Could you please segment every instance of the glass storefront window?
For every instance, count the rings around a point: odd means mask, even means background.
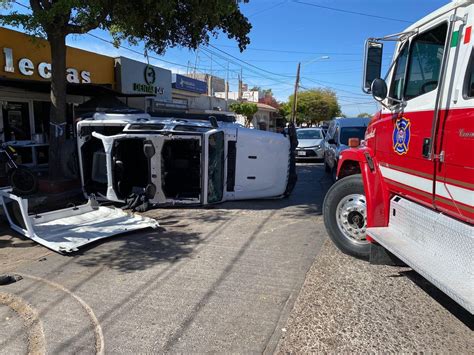
[[[21,102],[9,101],[2,107],[3,121],[3,125],[5,141],[20,140],[31,140],[31,134],[29,116],[29,110],[27,102]]]
[[[40,133],[48,135],[50,111],[51,103],[44,101],[34,101],[33,103],[34,111],[34,115],[35,133]]]

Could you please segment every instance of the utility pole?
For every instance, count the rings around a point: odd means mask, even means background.
[[[194,71],[193,77],[195,80],[196,76],[196,72],[198,60],[199,54],[199,47],[198,47],[195,52],[195,56]]]
[[[292,107],[291,120],[294,126],[296,124],[296,120],[297,100],[297,96],[299,84],[300,76],[300,63],[298,63],[294,91],[294,98]]]
[[[241,101],[242,99],[243,94],[242,89],[242,79],[243,81],[242,74],[242,69],[241,67],[241,72],[238,78],[239,78],[238,81],[238,100]]]

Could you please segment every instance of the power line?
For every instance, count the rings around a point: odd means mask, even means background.
[[[283,75],[269,71],[265,69],[259,67],[240,59],[216,47],[211,44],[209,44],[209,46],[226,55],[236,60],[254,68],[263,72],[269,73],[269,74],[277,76],[286,77],[290,77],[292,76]]]
[[[260,48],[256,48],[254,47],[250,48],[246,47],[245,51],[253,51],[272,52],[279,53],[298,54],[319,55],[342,56],[355,56],[355,55],[359,56],[362,54],[359,52],[345,52],[347,53],[341,52],[310,52],[306,51],[286,50],[282,49]],[[233,48],[235,49],[236,47],[232,45],[219,44],[215,44],[214,46],[219,47]]]
[[[345,13],[362,16],[373,18],[400,22],[407,23],[412,23],[415,21],[409,21],[401,19],[393,18],[382,16],[375,15],[359,12],[337,8],[330,7],[321,5],[297,0],[293,0],[293,2],[304,5],[320,8],[328,10],[340,12]]]
[[[273,9],[282,5],[288,1],[289,0],[284,0],[274,5],[269,7],[265,7],[264,9],[257,11],[249,15],[248,14],[248,18],[250,18],[262,13],[265,12],[269,11]]]
[[[234,58],[239,61],[245,64],[247,67],[244,66],[247,70],[264,78],[275,81],[275,83],[281,83],[279,84],[289,85],[293,86],[294,85],[289,83],[281,80],[278,80],[273,77],[269,77],[268,74],[264,74],[253,69],[251,68],[255,67],[264,72],[267,72],[274,76],[283,76],[278,74],[267,71],[244,61],[238,59],[231,55],[228,55],[232,58]],[[214,52],[207,48],[203,47],[202,46],[201,50],[204,50],[220,58],[236,65],[238,65],[242,67],[242,64],[240,64],[233,60],[223,56],[222,54]],[[291,76],[285,76],[283,75],[284,78],[291,78]],[[228,53],[223,52],[226,54]]]
[[[343,83],[331,82],[333,81],[318,80],[318,82],[323,83],[325,83],[337,86],[342,86],[351,87],[360,88],[360,86],[359,85],[355,85]]]
[[[353,95],[361,96],[365,96],[365,94],[362,94],[351,91],[340,89],[326,85],[325,84],[313,79],[307,78],[304,79],[307,80],[317,84],[321,86],[335,91],[339,91],[349,93]]]

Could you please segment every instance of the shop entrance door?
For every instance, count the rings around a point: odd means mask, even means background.
[[[4,137],[5,141],[24,140],[30,140],[31,137],[28,102],[22,102],[8,101],[2,108]]]

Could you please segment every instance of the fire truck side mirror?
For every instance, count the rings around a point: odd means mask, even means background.
[[[383,43],[368,39],[365,45],[364,65],[363,80],[363,86],[362,88],[365,93],[371,93],[371,85],[374,79],[381,77],[382,58],[383,52]]]
[[[377,78],[372,82],[371,87],[371,92],[375,100],[379,101],[379,102],[384,100],[387,96],[387,86],[384,80],[379,78]]]

